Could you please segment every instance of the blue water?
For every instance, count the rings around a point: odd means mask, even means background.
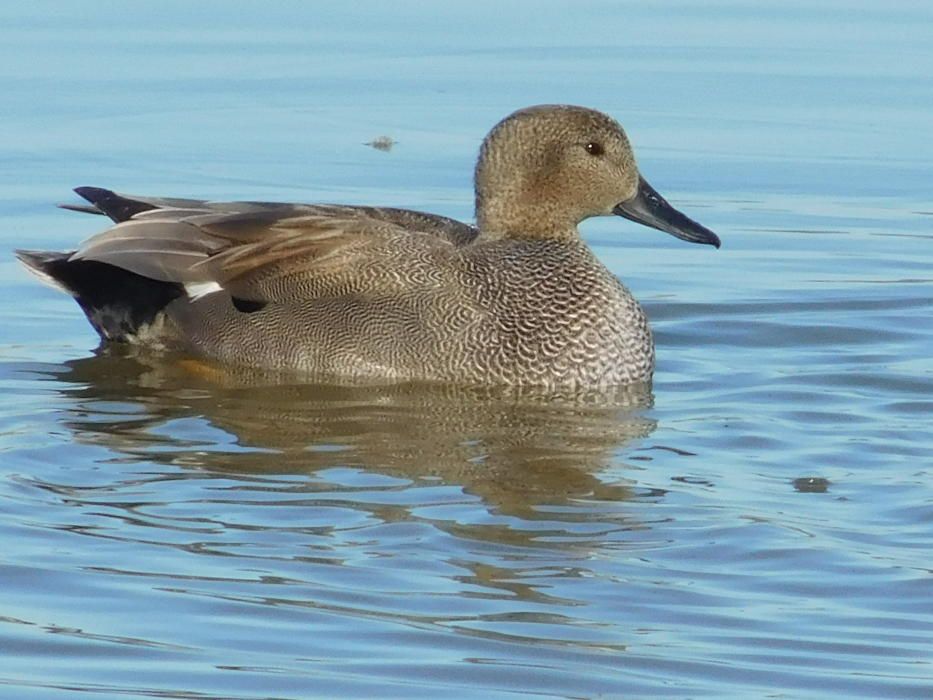
[[[308,3],[8,3],[0,7],[0,396],[0,698],[46,698],[621,697],[927,698],[933,696],[933,244],[933,8],[923,2],[477,3],[438,7],[404,2],[323,7]],[[519,107],[542,102],[580,103],[609,112],[626,126],[645,176],[671,201],[722,236],[723,249],[699,248],[618,219],[586,222],[584,237],[643,302],[657,335],[658,369],[652,391],[581,395],[413,386],[270,386],[251,377],[203,375],[121,354],[95,356],[96,338],[72,300],[35,282],[12,259],[13,248],[66,249],[101,229],[101,219],[54,209],[79,184],[152,195],[388,204],[471,218],[471,171],[479,141],[494,122]],[[383,135],[396,142],[388,152],[365,145]]]

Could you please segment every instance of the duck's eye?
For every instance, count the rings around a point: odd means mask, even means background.
[[[596,156],[600,156],[604,154],[604,148],[600,143],[593,141],[586,143],[585,147],[586,151],[591,155]]]

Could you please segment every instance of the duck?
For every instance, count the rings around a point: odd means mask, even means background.
[[[720,247],[719,236],[674,208],[640,175],[629,139],[619,122],[601,111],[573,105],[539,105],[517,110],[496,124],[482,142],[475,168],[475,224],[410,209],[358,205],[225,202],[127,195],[94,186],[74,189],[89,204],[61,205],[67,209],[108,216],[114,225],[67,252],[19,250],[15,254],[31,273],[75,298],[103,344],[132,344],[158,352],[173,351],[212,362],[340,380],[449,382],[459,384],[600,387],[651,381],[656,353],[646,314],[632,294],[597,257],[581,236],[578,225],[589,217],[617,215],[690,242]]]

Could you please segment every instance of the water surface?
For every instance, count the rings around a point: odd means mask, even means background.
[[[438,14],[412,2],[325,10],[308,5],[164,2],[123,8],[43,2],[0,7],[0,156],[0,559],[0,696],[14,698],[560,697],[921,698],[933,696],[933,436],[933,137],[933,13],[925,3],[475,3]],[[484,131],[512,109],[539,102],[572,102],[604,109],[625,123],[646,177],[670,200],[722,235],[721,251],[689,245],[618,219],[587,222],[584,237],[643,302],[655,328],[659,361],[654,386],[606,392],[548,392],[409,385],[350,387],[297,384],[120,353],[95,354],[96,338],[71,300],[34,282],[10,257],[14,247],[64,249],[101,228],[100,219],[53,209],[75,185],[94,184],[143,194],[393,204],[470,218],[472,162]],[[396,142],[387,152],[364,145],[383,135]]]

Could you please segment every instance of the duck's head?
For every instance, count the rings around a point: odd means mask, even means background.
[[[588,217],[615,214],[669,233],[684,240],[720,246],[719,238],[714,233],[675,209],[640,176],[631,146],[621,126],[609,116],[587,108],[563,105],[541,105],[520,110],[507,117],[493,128],[482,145],[475,175],[477,224],[482,234],[486,236],[559,239],[572,239],[578,236],[577,225]]]

